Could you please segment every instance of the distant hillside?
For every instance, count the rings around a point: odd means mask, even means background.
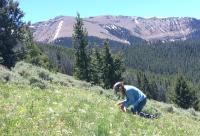
[[[101,44],[103,39],[109,39],[111,43],[110,46],[125,45],[129,45],[135,43],[143,42],[145,41],[149,42],[158,41],[165,41],[188,40],[194,40],[200,38],[200,20],[193,18],[187,18],[189,17],[181,18],[176,17],[164,18],[158,18],[154,17],[150,18],[146,18],[126,16],[97,16],[95,17],[91,17],[83,19],[84,24],[88,31],[89,41],[94,43]],[[75,22],[75,17],[64,16],[60,16],[53,19],[46,21],[36,23],[30,26],[33,32],[34,40],[38,42],[51,43],[61,44],[70,47],[71,45],[71,39],[73,30],[73,26]]]
[[[200,85],[200,69],[199,71],[200,65],[200,42],[198,41],[180,41],[178,42],[160,43],[148,45],[146,44],[132,46],[126,49],[124,49],[125,59],[125,65],[127,68],[138,69],[136,70],[147,71],[152,72],[156,74],[167,75],[176,75],[177,73],[182,74],[188,79],[193,82]]]
[[[122,113],[115,104],[116,103],[116,99],[109,90],[104,90],[97,86],[92,86],[88,83],[79,81],[70,76],[68,76],[58,73],[52,73],[47,70],[27,64],[28,63],[19,62],[11,71],[0,65],[0,135],[14,135],[18,136],[25,135],[49,135],[47,136],[55,135],[86,136],[93,135],[98,136],[135,135],[139,136],[146,135],[160,135],[165,136],[174,135],[189,136],[187,135],[196,136],[200,136],[200,113],[193,110],[194,109],[185,110],[177,108],[175,106],[157,102],[155,101],[148,101],[147,105],[143,111],[154,114],[161,114],[160,118],[152,120],[153,119],[146,119],[133,115],[130,113]]]

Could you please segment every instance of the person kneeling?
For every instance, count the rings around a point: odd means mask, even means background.
[[[147,101],[147,97],[146,96],[141,90],[134,86],[128,85],[124,85],[124,83],[122,82],[117,82],[113,87],[114,91],[116,94],[119,93],[124,97],[126,98],[125,100],[117,103],[118,107],[124,112],[127,112],[127,108],[130,106],[133,106],[133,108],[131,108],[132,113],[138,115],[139,115],[146,118],[154,118],[154,115],[150,115],[143,112],[141,112]]]

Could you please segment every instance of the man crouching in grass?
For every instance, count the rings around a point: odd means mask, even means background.
[[[147,98],[145,94],[139,89],[133,86],[128,85],[124,85],[124,83],[122,82],[117,82],[113,87],[115,93],[117,94],[119,92],[122,96],[126,98],[125,100],[117,103],[117,104],[119,107],[123,112],[127,112],[127,108],[130,106],[133,106],[133,108],[131,108],[132,113],[138,115],[139,115],[146,118],[155,118],[153,117],[155,116],[151,115],[141,112],[147,101]]]
[[[124,83],[122,82],[117,82],[114,86],[113,88],[116,94],[117,93],[119,92],[124,98],[125,95],[126,99],[125,100],[120,102],[117,104],[122,111],[125,112],[126,112],[128,107],[132,105],[135,108],[131,108],[131,111],[135,114],[139,114],[144,106],[145,106],[146,102],[146,96],[142,91],[137,88],[133,86],[128,85],[124,85]]]

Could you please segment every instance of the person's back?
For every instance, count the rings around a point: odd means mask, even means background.
[[[126,85],[124,85],[125,91],[126,100],[124,102],[124,106],[127,107],[131,105],[135,106],[134,107],[138,105],[138,103],[139,103],[145,99],[146,99],[146,95],[139,89],[134,86]]]

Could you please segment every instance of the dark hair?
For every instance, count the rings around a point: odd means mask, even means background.
[[[118,82],[116,83],[115,83],[113,87],[115,95],[116,94],[119,92],[119,87],[123,86],[124,83],[122,82]]]

